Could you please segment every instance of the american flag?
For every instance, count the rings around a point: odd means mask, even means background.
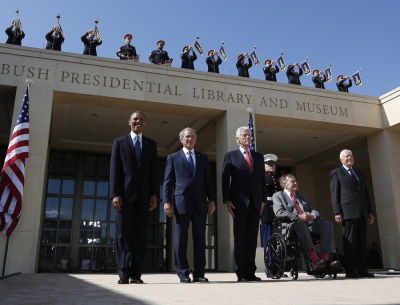
[[[10,236],[19,221],[22,205],[25,171],[25,159],[29,157],[29,86],[28,84],[26,91],[8,148],[5,162],[0,175],[1,176],[0,187],[0,232],[8,236]]]
[[[251,144],[249,149],[252,151],[255,151],[255,143],[254,134],[253,121],[252,114],[253,113],[249,112],[249,121],[248,126],[250,130],[251,136]]]

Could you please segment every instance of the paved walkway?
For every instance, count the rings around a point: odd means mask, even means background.
[[[207,276],[211,282],[207,284],[198,283],[184,284],[179,283],[176,274],[146,274],[141,277],[147,283],[142,285],[117,285],[117,276],[105,274],[40,274],[21,274],[4,279],[0,281],[0,304],[7,304],[144,304],[202,304],[206,305],[213,304],[308,304],[400,304],[400,275],[377,275],[375,279],[345,279],[341,273],[336,280],[324,279],[316,279],[301,272],[297,281],[286,279],[276,280],[266,279],[265,274],[259,273],[258,276],[262,277],[263,282],[255,282],[237,283],[235,273],[208,273]]]

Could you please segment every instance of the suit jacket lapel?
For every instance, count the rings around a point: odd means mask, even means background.
[[[196,161],[195,166],[195,171],[194,176],[196,175],[197,171],[198,167],[199,169],[199,164],[201,161],[200,154],[199,154],[194,150],[193,150]]]
[[[282,190],[283,196],[288,205],[290,205],[294,208],[293,212],[297,214],[297,209],[296,209],[294,204],[292,200],[290,198],[286,193],[287,192],[283,191]]]
[[[136,155],[135,150],[134,148],[132,139],[130,134],[128,134],[125,138],[126,144],[128,148],[130,157],[131,156],[133,156],[134,162],[136,164],[138,164]]]
[[[247,169],[249,171],[249,175],[250,173],[247,162],[246,161],[240,149],[237,149],[237,154],[240,161],[239,161],[243,167]]]
[[[354,186],[354,187],[358,189],[356,184],[351,176],[347,170],[342,166],[341,167],[341,168],[343,175],[347,177],[347,179],[349,179]]]
[[[180,158],[181,156],[182,160],[190,174],[192,174],[192,173],[188,164],[188,162],[185,154],[182,148],[180,152]]]
[[[149,151],[148,142],[146,137],[142,136],[142,151],[140,160],[139,165],[143,162],[144,159],[149,155]]]

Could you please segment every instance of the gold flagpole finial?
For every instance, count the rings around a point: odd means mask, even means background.
[[[362,69],[360,67],[358,71],[361,71]]]
[[[253,109],[252,108],[248,108],[247,110],[249,113],[253,113]]]
[[[257,49],[257,46],[254,46],[254,49]]]

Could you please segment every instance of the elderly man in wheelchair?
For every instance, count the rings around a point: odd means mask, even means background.
[[[331,222],[325,220],[317,221],[321,218],[319,212],[313,208],[304,195],[297,193],[298,185],[295,177],[291,174],[286,174],[279,179],[283,190],[273,195],[273,207],[276,217],[274,221],[275,232],[268,241],[265,253],[265,260],[268,277],[279,279],[285,271],[290,270],[291,278],[296,280],[298,276],[298,270],[297,259],[302,254],[307,267],[307,273],[317,278],[322,278],[328,274],[332,278],[336,278],[337,273],[344,270],[336,256],[336,250],[333,235],[333,227]],[[314,250],[313,246],[320,242],[322,256],[319,258]]]

